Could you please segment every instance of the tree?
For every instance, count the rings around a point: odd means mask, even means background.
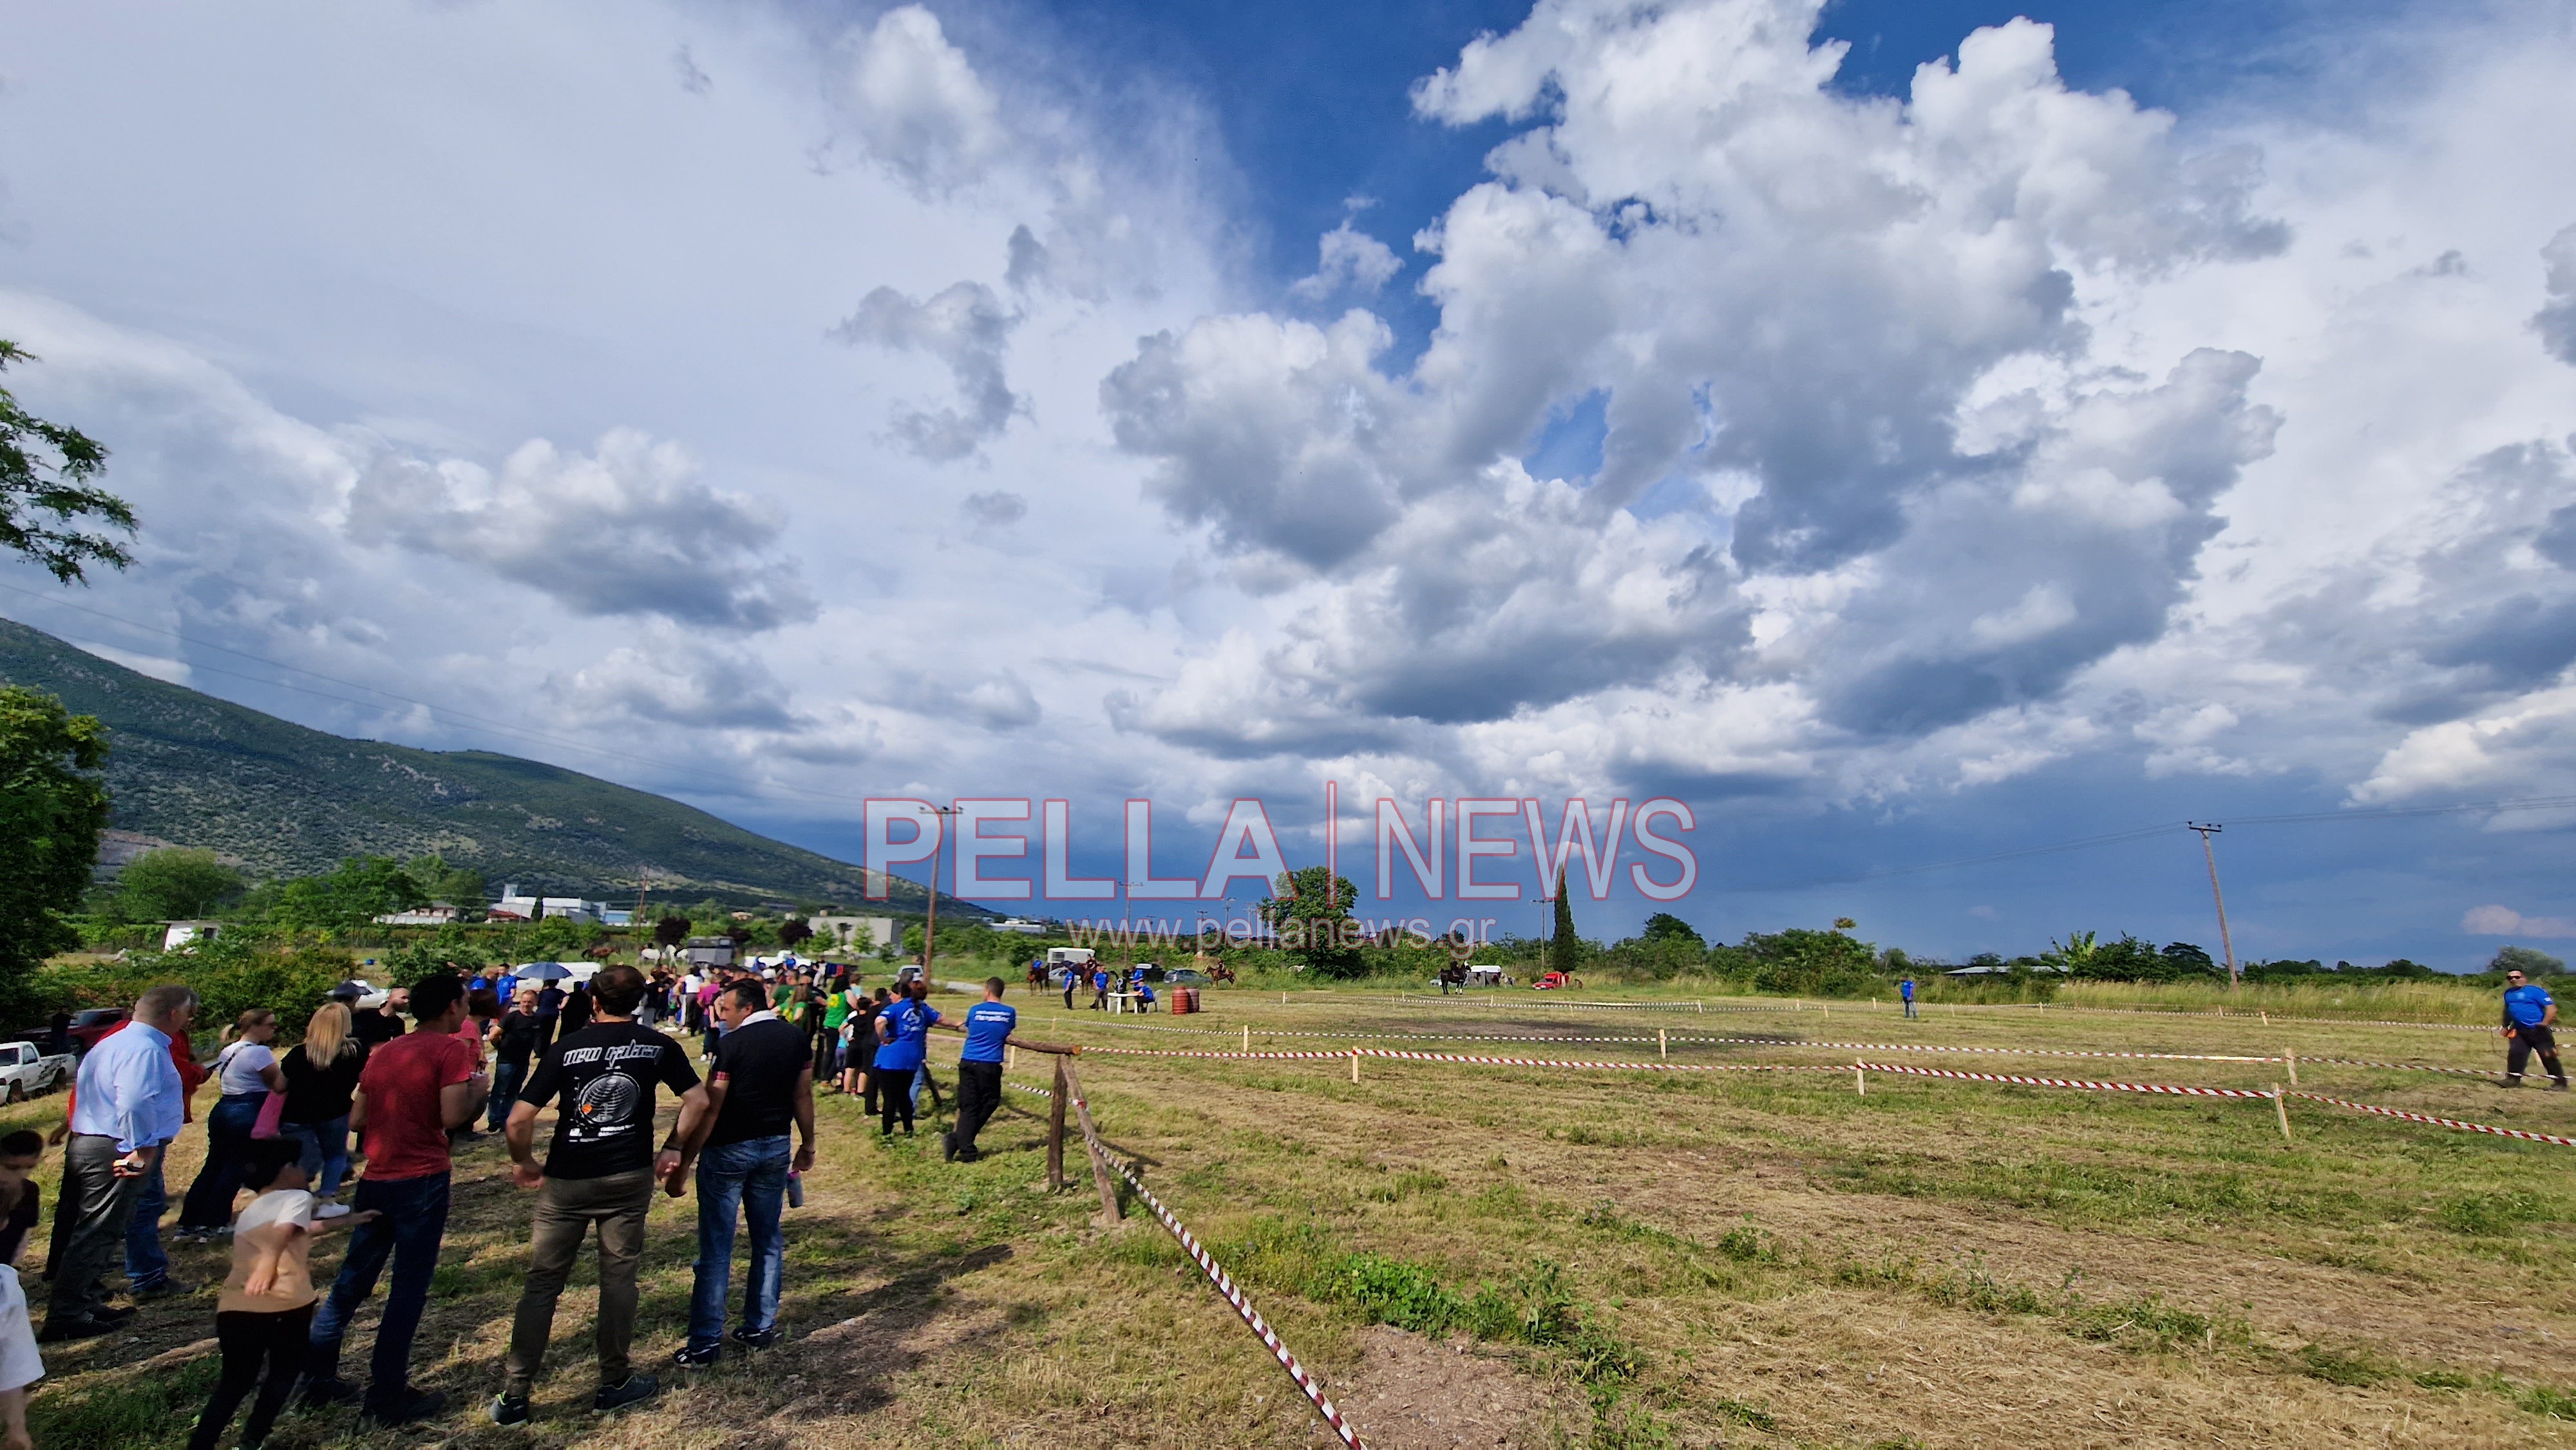
[[[1557,877],[1554,901],[1554,925],[1547,965],[1556,970],[1570,972],[1582,963],[1586,954],[1585,944],[1577,933],[1567,888],[1567,875],[1561,865]]]
[[[1649,942],[1671,939],[1684,939],[1693,944],[1705,946],[1704,938],[1689,924],[1673,914],[1658,912],[1650,916],[1644,924],[1640,937]]]
[[[428,903],[427,895],[402,866],[387,856],[346,857],[335,871],[284,883],[271,910],[272,920],[292,930],[344,931],[366,926],[378,916],[413,909]]]
[[[664,948],[677,947],[687,940],[692,926],[691,920],[684,916],[664,915],[653,924],[652,937],[654,944]]]
[[[121,570],[131,562],[130,555],[104,532],[82,532],[72,525],[90,518],[131,535],[137,523],[127,503],[89,482],[104,470],[108,450],[73,428],[44,421],[25,412],[8,390],[0,387],[0,544],[45,568],[61,583],[83,581],[87,563],[100,563]],[[11,341],[0,338],[0,368],[33,358]]]
[[[78,945],[79,935],[62,915],[77,907],[89,883],[100,839],[110,817],[109,795],[100,776],[108,754],[107,732],[95,717],[70,714],[54,696],[25,687],[0,686],[0,1010],[19,1010],[24,977],[51,954]]]
[[[1750,967],[1753,985],[1761,991],[1800,996],[1864,996],[1880,984],[1874,946],[1838,932],[1792,928],[1779,933],[1747,935],[1739,951]]]
[[[439,853],[433,852],[404,864],[404,873],[432,900],[467,910],[480,909],[485,903],[487,882],[482,872],[467,868],[450,866]]]
[[[792,949],[811,939],[815,934],[805,919],[792,917],[785,920],[779,927],[776,934],[780,945]]]
[[[239,873],[219,860],[211,850],[172,848],[146,852],[127,863],[118,876],[119,906],[131,920],[162,921],[206,916],[221,904],[240,894],[245,884]]]
[[[1276,932],[1281,949],[1289,953],[1303,969],[1329,979],[1364,976],[1368,966],[1359,949],[1363,934],[1348,909],[1357,896],[1353,883],[1318,866],[1282,873],[1275,884],[1273,897],[1255,906],[1256,914]]]
[[[2508,946],[2498,951],[2489,964],[2488,971],[2499,975],[2512,970],[2522,970],[2529,979],[2558,974],[2566,968],[2563,961],[2532,948],[2521,946]]]

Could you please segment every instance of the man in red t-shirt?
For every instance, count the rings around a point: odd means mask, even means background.
[[[371,1050],[355,1094],[349,1125],[360,1133],[367,1165],[351,1205],[357,1214],[379,1213],[353,1232],[334,1288],[313,1321],[305,1369],[305,1403],[328,1405],[354,1393],[337,1372],[345,1329],[391,1259],[393,1276],[373,1352],[362,1420],[393,1426],[425,1419],[444,1405],[444,1393],[415,1391],[408,1384],[408,1358],[434,1273],[450,1205],[449,1130],[469,1122],[482,1110],[488,1086],[475,1044],[457,1034],[466,1011],[463,981],[442,971],[414,984],[410,998],[414,1029]]]

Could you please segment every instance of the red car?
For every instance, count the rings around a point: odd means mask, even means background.
[[[75,1053],[85,1053],[100,1039],[131,1018],[131,1009],[115,1008],[111,1009],[86,1009],[72,1014],[68,1030]]]
[[[1533,985],[1535,990],[1544,990],[1576,988],[1583,986],[1580,980],[1560,971],[1550,971],[1541,975]]]

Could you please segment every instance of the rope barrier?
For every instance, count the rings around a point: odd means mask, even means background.
[[[2286,1096],[2329,1104],[2360,1112],[2460,1130],[2534,1142],[2576,1147],[2576,1138],[2482,1125],[2437,1116],[2366,1104],[2315,1094],[2292,1091]]]
[[[1321,1384],[1308,1372],[1197,1237],[1186,1228],[1172,1211],[1143,1184],[1138,1174],[1114,1156],[1086,1124],[1085,1134],[1090,1150],[1120,1175],[1166,1231],[1172,1234],[1218,1292],[1256,1334],[1334,1433],[1352,1450],[1366,1450],[1361,1437],[1326,1396]],[[1018,1090],[1053,1100],[1055,1094],[1047,1089],[1005,1083]],[[1087,1100],[1077,1098],[1074,1103],[1087,1107]]]
[[[1652,1044],[1777,1046],[1866,1051],[2275,1064],[2287,1060],[2279,1055],[2204,1054],[1887,1043],[1718,1035],[1672,1035],[1662,1038],[1628,1035],[1514,1035],[1482,1033],[1369,1032],[1255,1028],[1254,1035],[1273,1038],[1373,1041],[1435,1041],[1540,1044],[1565,1043],[1634,1045]],[[2492,1076],[2491,1070],[2413,1063],[2302,1056],[2297,1059],[2302,1065],[2337,1065],[2479,1077]],[[1197,1029],[1105,1021],[1075,1022],[1071,1024],[1192,1035],[1235,1037],[1241,1029]]]
[[[1902,1075],[2026,1085],[2150,1094],[2270,1100],[2275,1094],[2265,1090],[2196,1087],[2183,1085],[2128,1083],[2002,1075],[1864,1062],[1854,1067]]]

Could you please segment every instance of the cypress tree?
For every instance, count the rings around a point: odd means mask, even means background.
[[[1570,972],[1583,960],[1584,950],[1583,943],[1577,934],[1567,891],[1566,873],[1561,865],[1556,884],[1553,935],[1550,950],[1550,965],[1556,970]]]

